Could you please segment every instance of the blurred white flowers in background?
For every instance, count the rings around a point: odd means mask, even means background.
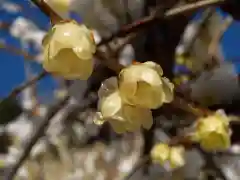
[[[19,16],[13,22],[10,27],[10,32],[12,36],[20,40],[24,48],[29,48],[30,44],[32,44],[37,51],[38,49],[39,54],[36,57],[36,59],[32,59],[40,63],[41,63],[43,59],[42,52],[42,41],[46,33],[45,31],[40,29],[32,22],[30,20],[23,17]]]
[[[41,42],[45,34],[45,32],[41,30],[32,22],[30,20],[20,16],[18,17],[17,17],[11,25],[10,28],[10,32],[13,37],[18,38],[23,42],[29,43],[30,41],[34,42],[35,46],[37,46],[40,50],[42,46]]]
[[[209,72],[204,72],[195,80],[191,82],[191,97],[195,100],[207,105],[226,103],[231,103],[234,98],[238,98],[239,94],[240,94],[237,77],[233,65],[229,63],[221,63],[220,66],[213,70]]]
[[[11,13],[17,13],[23,9],[17,4],[10,2],[0,2],[1,4],[1,9],[3,9]]]

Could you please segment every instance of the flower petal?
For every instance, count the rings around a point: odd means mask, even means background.
[[[126,132],[126,129],[125,124],[126,126],[125,122],[119,121],[115,119],[110,120],[108,121],[112,127],[115,132],[120,134]]]
[[[148,62],[144,62],[143,65],[145,65],[155,70],[156,70],[160,77],[161,76],[163,75],[163,70],[160,65],[156,63],[151,61],[146,61]]]
[[[165,97],[162,91],[161,92],[162,87],[161,85],[158,87],[153,87],[148,84],[149,83],[142,82],[138,82],[137,85],[137,91],[134,96],[135,98],[134,102],[136,105],[140,105],[141,107],[155,109],[159,107],[163,104],[163,98]],[[138,99],[141,98],[140,100]]]
[[[98,91],[98,96],[100,99],[105,97],[109,95],[118,89],[118,81],[116,77],[111,77],[103,81]]]
[[[106,118],[110,118],[117,114],[121,109],[122,107],[122,101],[120,96],[119,95],[118,91],[115,92],[106,97],[102,99],[100,105],[101,103],[100,107],[102,115],[104,119]]]
[[[122,109],[123,114],[127,122],[127,127],[129,131],[134,131],[140,129],[141,125],[141,120],[140,113],[142,113],[138,110],[140,110],[138,107],[125,104]]]
[[[162,79],[163,84],[162,88],[163,86],[164,96],[164,102],[167,103],[171,103],[169,102],[173,101],[174,96],[174,92],[173,91],[174,87],[173,83],[170,82],[169,79],[168,79],[164,77]]]
[[[182,167],[185,163],[184,152],[184,148],[182,147],[171,147],[169,158],[169,161],[172,168],[177,168]]]
[[[151,151],[151,157],[152,161],[156,163],[156,162],[161,164],[162,165],[169,159],[170,151],[170,149],[168,145],[163,143],[158,143],[160,144],[155,145]]]

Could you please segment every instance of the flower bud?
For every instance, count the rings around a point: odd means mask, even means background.
[[[155,145],[151,151],[151,158],[154,163],[158,163],[162,165],[166,164],[164,163],[169,163],[172,169],[173,168],[177,168],[182,167],[185,163],[184,155],[185,151],[183,147],[181,146],[176,146],[170,147],[169,145],[162,143],[158,143],[160,144]]]
[[[113,77],[108,79],[103,82],[98,93],[99,95],[99,108],[101,115],[98,114],[98,120],[95,120],[94,122],[101,125],[103,121],[108,121],[116,132],[118,133],[122,133],[128,131],[132,132],[133,131],[139,130],[141,126],[149,130],[153,123],[153,121],[151,111],[151,110],[127,104],[122,101],[120,94],[117,87],[117,79]]]
[[[157,64],[153,62],[144,62],[146,63],[135,64],[128,67],[124,69],[120,72],[119,90],[122,98],[126,103],[133,105],[139,106],[144,108],[155,109],[159,107],[164,103],[170,103],[173,99],[173,91],[174,85],[166,78],[161,76],[163,75],[163,71],[161,67]]]
[[[75,79],[87,80],[92,73],[93,69],[93,61],[92,57],[96,50],[96,47],[91,31],[87,29],[85,25],[80,25],[73,21],[67,21],[54,25],[53,27],[46,36],[43,41],[44,53],[44,59],[43,66],[45,70],[53,74],[58,75],[70,80]]]
[[[229,127],[229,125],[230,119],[223,113],[225,112],[217,111],[216,113],[205,118],[200,118],[197,122],[195,126],[195,132],[192,136],[192,140],[199,142],[202,148],[207,151],[220,151],[225,150],[229,148],[231,143],[230,141],[231,131]]]

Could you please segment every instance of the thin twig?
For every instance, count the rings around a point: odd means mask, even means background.
[[[40,80],[45,77],[45,76],[49,74],[45,71],[42,71],[40,74],[26,82],[16,88],[5,98],[4,98],[5,100],[13,97],[18,95],[20,93],[26,88],[32,85],[39,80]],[[0,49],[3,49],[10,52],[24,57],[25,59],[29,60],[33,60],[36,58],[32,55],[31,55],[25,51],[17,48],[13,46],[5,44],[6,43],[0,43]],[[3,100],[0,102],[1,103]]]
[[[4,22],[0,21],[0,29],[3,30],[8,30],[11,24],[7,22]]]
[[[169,10],[165,13],[165,17],[167,18],[181,14],[191,12],[196,10],[202,8],[206,7],[219,5],[227,1],[225,0],[200,0],[198,1],[184,5],[180,6],[181,7],[176,7]]]
[[[13,91],[11,91],[11,93],[5,98],[4,99],[4,100],[12,98],[16,96],[20,93],[23,91],[21,90],[23,90],[29,86],[30,86],[35,83],[39,80],[43,78],[49,74],[45,71],[42,71],[39,75],[24,83],[16,88],[15,87]],[[1,103],[3,100],[0,102]]]
[[[54,24],[56,23],[54,22],[58,22],[62,20],[62,19],[56,12],[52,10],[50,6],[43,0],[31,0],[31,2],[32,2],[38,7],[39,7],[42,12],[49,17],[50,17],[51,22]]]
[[[25,59],[30,60],[34,60],[35,58],[35,56],[31,55],[25,51],[10,45],[4,44],[6,43],[0,43],[0,49],[4,49],[4,50],[8,51],[17,55],[23,56]]]

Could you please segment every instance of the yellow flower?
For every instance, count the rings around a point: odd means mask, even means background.
[[[162,143],[158,143],[160,144],[155,145],[151,151],[151,158],[154,163],[158,163],[162,165],[166,164],[164,163],[169,163],[172,169],[173,168],[177,168],[181,167],[185,164],[184,155],[185,151],[183,147],[181,146],[176,146],[170,147],[169,145]]]
[[[45,0],[48,5],[57,13],[61,16],[65,18],[65,16],[66,18],[70,10],[70,0]]]
[[[153,62],[146,62],[143,63],[132,65],[122,70],[119,75],[120,79],[119,84],[119,90],[122,98],[125,102],[129,104],[151,109],[156,109],[164,103],[170,103],[173,99],[173,90],[174,86],[166,77],[162,77],[163,73],[161,66]]]
[[[192,140],[199,142],[202,148],[207,151],[219,151],[228,149],[230,147],[231,141],[230,139],[231,133],[229,126],[230,119],[226,116],[224,112],[220,111],[217,111],[216,113],[205,118],[200,118],[195,125],[196,131],[192,136]]]
[[[97,114],[98,117],[94,120],[95,123],[101,125],[103,122],[108,121],[113,128],[117,133],[122,133],[127,131],[132,132],[140,129],[141,125],[142,126],[147,129],[148,129],[152,126],[153,122],[151,111],[151,110],[127,104],[123,102],[119,93],[117,85],[117,79],[114,77],[108,79],[103,82],[98,93],[99,97],[99,107],[100,113]]]
[[[176,168],[184,166],[185,162],[184,156],[185,150],[182,146],[178,146],[174,147],[171,147],[169,155],[169,161],[170,165],[172,168]]]
[[[46,36],[43,41],[44,53],[44,59],[43,66],[45,70],[53,74],[61,76],[67,79],[80,79],[85,80],[89,78],[92,73],[93,69],[93,61],[92,57],[96,50],[96,46],[94,40],[93,40],[91,31],[87,29],[85,25],[80,25],[73,21],[66,21],[55,25],[53,27]]]
[[[154,163],[158,163],[162,165],[164,165],[169,158],[170,151],[170,147],[166,144],[162,143],[158,143],[160,144],[155,145],[151,151],[151,158]]]

